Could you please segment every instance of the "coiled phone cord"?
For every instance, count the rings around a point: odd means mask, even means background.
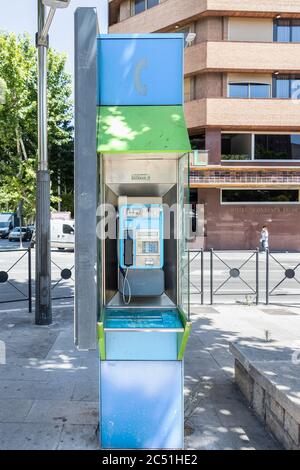
[[[123,293],[122,291],[123,302],[125,305],[129,305],[131,301],[131,297],[132,297],[130,284],[128,280],[128,277],[129,267],[127,267],[124,278],[123,283]],[[128,287],[128,294],[127,299],[126,301],[125,289],[126,283]]]

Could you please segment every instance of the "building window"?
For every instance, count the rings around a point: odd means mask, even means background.
[[[300,99],[300,76],[294,75],[285,76],[283,75],[278,75],[274,77],[273,94],[274,98],[291,99]]]
[[[255,159],[272,160],[300,160],[300,135],[255,135]]]
[[[133,11],[135,15],[143,12],[147,9],[149,9],[159,4],[159,0],[134,0],[133,3]]]
[[[222,160],[250,160],[252,155],[252,134],[221,134],[221,148]]]
[[[275,21],[274,26],[274,41],[279,42],[300,42],[300,19],[280,19]]]
[[[274,204],[295,203],[299,203],[299,191],[295,190],[269,189],[263,189],[259,190],[245,189],[240,190],[232,189],[222,189],[221,192],[221,200],[222,204]]]
[[[255,99],[266,98],[270,98],[271,94],[271,88],[270,84],[256,83],[229,83],[229,98],[248,98]]]
[[[192,150],[205,150],[206,146],[205,139],[205,134],[204,132],[199,134],[191,136],[190,137],[190,141]]]

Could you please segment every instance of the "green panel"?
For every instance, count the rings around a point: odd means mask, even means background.
[[[135,152],[139,153],[154,152],[173,152],[180,153],[189,152],[191,149],[182,106],[119,106],[114,107],[98,107],[97,130],[97,149],[98,153],[122,153]]]
[[[97,324],[98,338],[99,351],[101,360],[106,360],[106,351],[105,338],[105,334],[103,324],[104,323],[100,322]]]
[[[188,340],[191,331],[192,325],[192,323],[191,322],[187,322],[185,326],[185,329],[183,334],[178,335],[179,343],[178,360],[182,360],[184,356],[184,354]]]

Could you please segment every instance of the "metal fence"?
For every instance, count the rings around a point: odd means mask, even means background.
[[[201,250],[190,250],[189,260],[191,273],[189,277],[191,304],[198,304],[236,303],[245,304],[257,304],[261,303],[270,304],[300,304],[300,253],[285,252],[281,253],[267,251],[261,254],[258,249],[251,251],[217,251],[212,249],[207,251]],[[34,287],[32,267],[32,249],[0,249],[0,304],[16,302],[27,302],[29,311],[31,313],[34,293]],[[75,284],[73,257],[66,257],[64,253],[57,251],[51,251],[52,273],[52,300],[73,299]]]
[[[224,258],[224,254],[215,251],[211,248],[210,253],[210,305],[214,304],[215,296],[229,296],[237,298],[241,298],[241,302],[251,303],[255,302],[257,305],[259,302],[259,250],[249,253],[243,253],[242,260],[235,262]],[[215,270],[215,263],[216,259],[222,267],[221,273],[218,280]],[[252,279],[248,279],[247,276],[252,270],[247,270],[250,264],[254,265],[255,275]],[[217,279],[217,287],[215,281]]]
[[[298,296],[300,296],[300,253],[276,253],[266,250],[266,304],[273,303],[298,303],[300,299],[298,301]],[[272,279],[270,279],[270,274],[273,273]]]
[[[28,302],[28,309],[31,314],[32,310],[32,296],[31,255],[31,248],[26,249],[8,250],[0,250],[0,304],[15,302]]]
[[[70,264],[66,265],[66,261],[62,258],[63,254],[62,252],[52,250],[51,253],[51,261],[52,267],[51,271],[52,279],[52,300],[57,300],[70,299],[74,298],[74,288],[75,284],[74,273],[74,261]]]
[[[292,252],[263,252],[258,249],[251,251],[219,251],[211,249],[207,251],[201,250],[191,250],[190,257],[191,280],[190,284],[191,304],[244,304],[249,305],[263,303],[267,305],[271,303],[275,304],[300,304],[300,253]]]
[[[35,252],[30,248],[18,249],[0,249],[0,304],[19,302],[27,302],[29,311],[31,314],[34,297],[35,284],[33,280],[34,274],[32,264],[32,252]],[[67,260],[64,252],[52,250],[51,256],[52,296],[52,300],[57,300],[70,299],[74,298],[74,290],[75,286],[74,273],[74,264],[73,257]]]

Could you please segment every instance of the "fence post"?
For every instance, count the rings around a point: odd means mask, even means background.
[[[205,304],[204,303],[204,258],[203,247],[201,250],[201,305]]]
[[[256,253],[256,305],[260,304],[259,303],[259,248],[257,248]]]
[[[214,288],[213,283],[213,248],[211,248],[210,253],[210,304],[213,305],[213,296],[214,298],[213,291]]]
[[[31,260],[31,247],[29,247],[28,250],[28,303],[29,313],[32,313],[32,285]]]
[[[269,250],[267,247],[266,252],[266,305],[269,305]]]

